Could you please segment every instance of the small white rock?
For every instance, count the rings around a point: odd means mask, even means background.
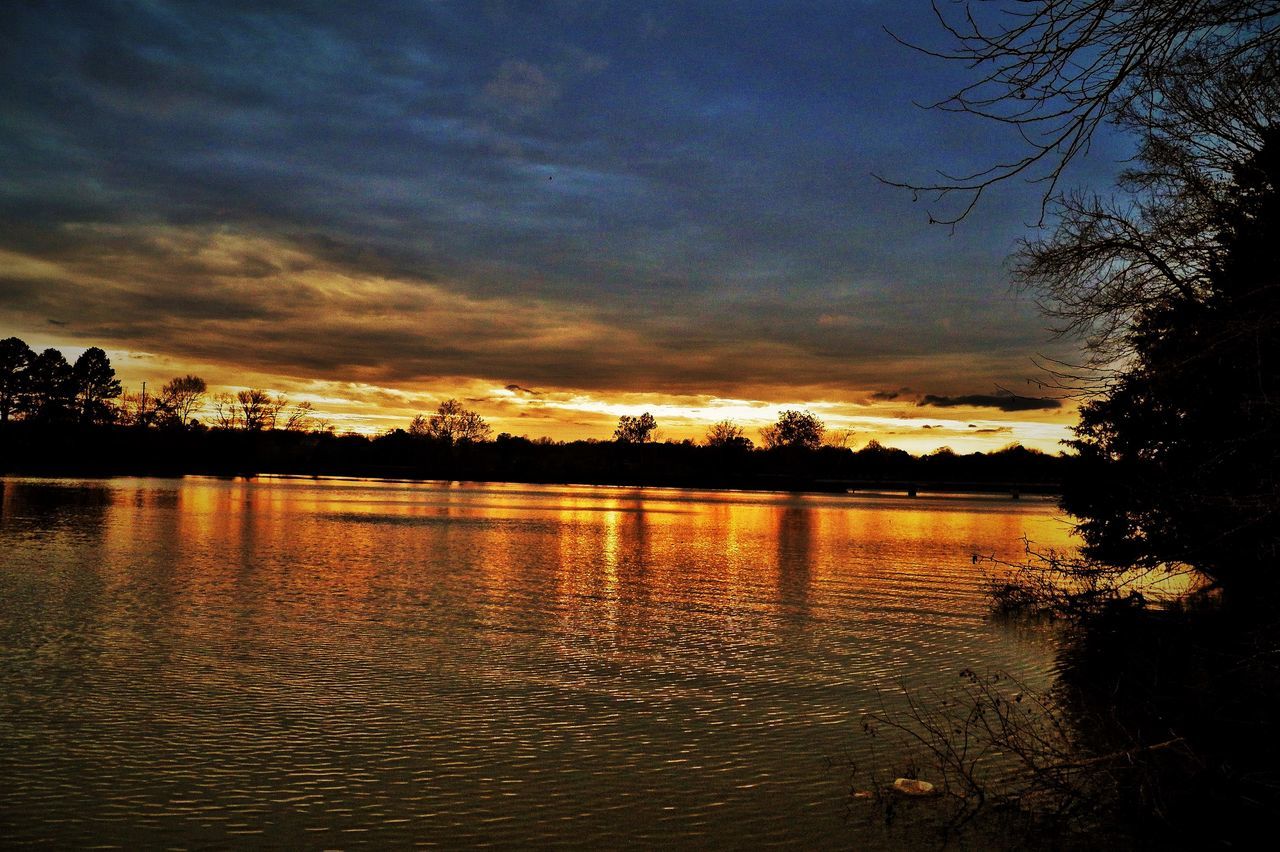
[[[894,791],[903,795],[917,797],[925,797],[937,795],[937,791],[932,783],[916,779],[898,778],[893,782],[892,787]]]

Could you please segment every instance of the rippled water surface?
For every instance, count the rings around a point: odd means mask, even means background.
[[[1065,545],[1069,533],[1050,502],[950,497],[805,496],[636,489],[272,479],[188,480],[0,480],[0,840],[74,846],[294,847],[533,845],[849,848],[867,839],[846,815],[850,758],[867,767],[860,717],[901,691],[950,685],[962,668],[1005,669],[1033,682],[1047,682],[1053,658],[1049,641],[986,620],[973,552],[1016,556],[1026,535],[1044,545]]]

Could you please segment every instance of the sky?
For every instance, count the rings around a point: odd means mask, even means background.
[[[903,48],[885,30],[931,46],[945,43],[925,2],[536,2],[135,2],[8,4],[0,28],[0,333],[74,354],[101,345],[130,389],[195,372],[219,391],[259,386],[308,402],[339,429],[381,433],[454,396],[487,417],[495,431],[556,438],[609,437],[619,415],[652,411],[665,438],[699,437],[710,422],[732,418],[751,433],[786,408],[810,409],[857,446],[872,438],[913,451],[994,449],[1016,441],[1055,452],[1075,417],[1074,404],[1040,388],[1036,357],[1071,358],[1076,344],[1053,338],[1031,295],[1010,288],[1007,257],[1039,220],[1041,187],[1015,181],[997,188],[955,229],[927,224],[938,205],[875,178],[918,179],[985,167],[1019,150],[1007,131],[965,116],[920,109],[964,84],[966,69]],[[1096,185],[1115,172],[1123,147],[1104,137],[1066,179]]]

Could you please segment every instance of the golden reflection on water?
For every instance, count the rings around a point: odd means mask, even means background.
[[[417,842],[517,845],[567,839],[575,845],[799,845],[837,849],[860,843],[842,821],[845,774],[827,763],[858,752],[858,720],[901,686],[944,686],[966,667],[1000,668],[1043,683],[1053,670],[1053,644],[1044,636],[1012,632],[987,620],[974,553],[1015,559],[1026,536],[1042,547],[1070,547],[1070,531],[1048,501],[990,498],[803,495],[640,489],[292,479],[197,480],[0,481],[0,816],[16,827],[7,839],[63,845],[228,845],[244,831],[270,846],[315,845],[308,832],[357,832],[377,847]]]
[[[977,572],[970,557],[976,553],[1014,560],[1022,554],[1024,535],[1043,547],[1071,547],[1070,530],[1046,502],[990,498],[785,495],[652,489],[484,486],[265,478],[257,480],[188,480],[175,492],[142,489],[119,493],[112,505],[112,522],[104,524],[103,549],[122,561],[135,549],[140,532],[169,543],[171,555],[201,553],[204,571],[191,604],[198,607],[211,596],[252,599],[274,584],[286,584],[294,593],[276,602],[292,611],[342,608],[368,597],[390,566],[377,555],[390,548],[402,563],[428,565],[447,552],[454,570],[474,571],[488,592],[524,589],[532,572],[550,571],[551,607],[565,630],[616,636],[641,627],[653,615],[652,604],[697,598],[701,618],[739,618],[742,612],[767,613],[801,624],[814,602],[835,594],[867,600],[899,599],[899,622],[934,619],[936,611],[913,604],[950,600],[949,606],[972,610]]]

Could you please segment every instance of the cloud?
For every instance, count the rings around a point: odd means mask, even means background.
[[[520,60],[505,60],[484,88],[485,95],[502,106],[518,114],[540,112],[560,97],[561,87],[533,63]]]
[[[743,316],[729,318],[689,297],[681,314],[647,313],[528,294],[471,292],[446,270],[414,273],[391,260],[349,249],[349,243],[304,234],[291,239],[232,226],[70,224],[44,230],[33,246],[19,229],[0,233],[0,320],[16,329],[45,326],[47,317],[74,317],[72,335],[90,345],[107,345],[288,376],[376,382],[396,386],[438,376],[469,377],[503,385],[722,394],[777,398],[780,389],[817,398],[869,385],[886,373],[938,383],[938,358],[860,339],[846,341],[798,336],[774,308],[761,313],[773,327],[761,333],[754,303]],[[1005,369],[1001,353],[950,355],[942,369],[999,380]]]
[[[1059,399],[1018,396],[1005,390],[991,395],[976,394],[955,396],[926,394],[917,405],[922,406],[947,407],[983,407],[994,408],[1007,412],[1042,410],[1054,410],[1063,407]]]

